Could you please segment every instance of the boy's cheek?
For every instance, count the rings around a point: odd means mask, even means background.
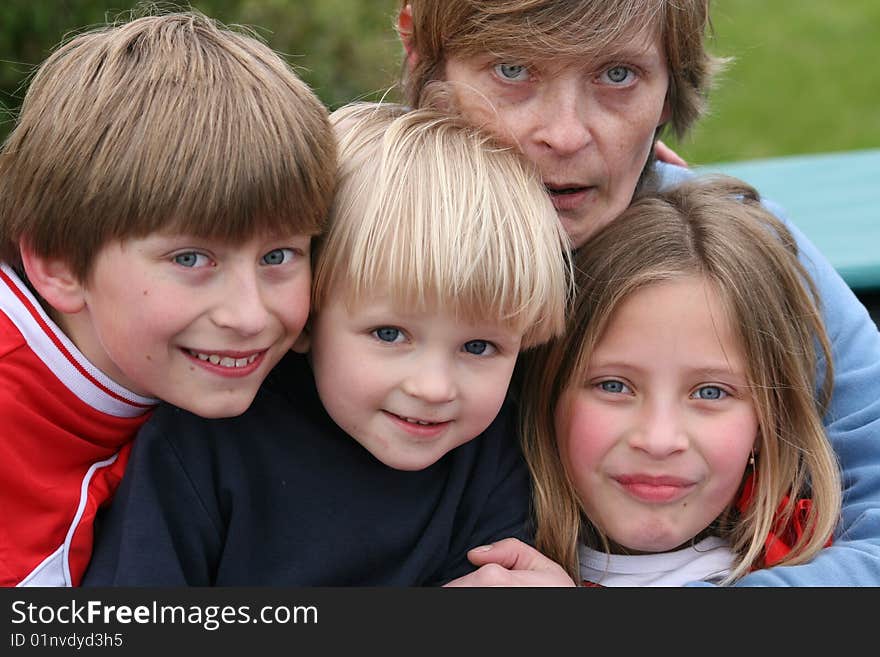
[[[301,280],[296,282],[284,293],[280,297],[283,301],[276,306],[278,314],[281,318],[286,329],[291,335],[293,340],[297,340],[306,327],[310,309],[310,276],[306,276]]]
[[[514,358],[499,365],[498,369],[489,377],[476,381],[472,384],[477,394],[470,405],[474,416],[474,424],[483,427],[474,433],[474,437],[486,429],[497,417],[507,396],[516,359]]]

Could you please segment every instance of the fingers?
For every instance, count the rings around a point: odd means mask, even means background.
[[[673,150],[663,142],[658,139],[655,144],[655,157],[659,160],[668,163],[684,167],[688,166],[687,162]]]
[[[521,586],[516,576],[515,572],[493,563],[479,567],[476,571],[451,581],[444,586],[446,587],[504,587]]]
[[[561,566],[534,548],[517,539],[509,538],[495,543],[474,548],[468,552],[468,559],[478,568],[473,572],[447,583],[446,587],[535,587],[539,586],[552,587],[570,587],[575,586],[574,582]]]
[[[479,566],[490,564],[496,564],[506,569],[515,570],[551,570],[560,569],[559,565],[534,548],[515,538],[507,538],[492,544],[478,547],[469,551],[468,558],[474,565]]]
[[[448,583],[446,587],[574,587],[575,583],[564,571],[561,567],[543,570],[518,570],[508,569],[493,562],[480,567],[476,571]]]

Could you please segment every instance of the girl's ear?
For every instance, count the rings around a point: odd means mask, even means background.
[[[291,348],[293,351],[301,354],[305,354],[309,352],[310,348],[310,323],[308,321],[297,338]]]
[[[398,17],[397,26],[399,35],[406,54],[406,61],[408,69],[412,71],[418,62],[418,54],[413,45],[412,40],[413,30],[411,6],[407,3],[400,11]]]
[[[74,275],[68,263],[59,258],[51,258],[37,254],[23,239],[19,244],[22,262],[27,278],[40,296],[51,306],[61,313],[72,314],[79,312],[85,307],[84,289],[78,277]]]

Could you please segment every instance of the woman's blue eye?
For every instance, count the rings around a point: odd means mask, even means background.
[[[294,256],[293,250],[288,248],[278,248],[266,253],[261,259],[264,264],[269,265],[280,265],[291,261]]]
[[[527,67],[520,64],[499,63],[495,65],[495,71],[503,80],[522,81],[528,79],[529,75]]]
[[[695,398],[705,400],[718,400],[725,397],[729,394],[718,386],[704,386],[695,391],[694,396]]]
[[[604,381],[598,384],[603,391],[611,393],[622,393],[628,390],[627,386],[620,381],[612,380]]]
[[[392,327],[382,327],[373,331],[373,334],[380,340],[384,342],[395,342],[401,336],[401,332],[399,329]]]
[[[184,267],[191,268],[199,266],[204,266],[209,263],[209,259],[206,255],[193,251],[178,254],[173,257],[173,261],[177,264]]]
[[[615,84],[620,84],[626,81],[633,73],[629,67],[623,66],[613,66],[605,71],[605,75],[609,81]]]
[[[466,352],[474,355],[482,355],[487,354],[487,352],[491,353],[491,349],[492,345],[488,342],[484,340],[472,340],[465,343],[463,346]]]

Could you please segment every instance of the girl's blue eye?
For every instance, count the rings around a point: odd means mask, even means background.
[[[513,81],[523,81],[528,79],[529,73],[526,66],[519,64],[500,63],[495,65],[494,69],[497,75],[504,80]]]
[[[599,387],[605,392],[614,393],[623,393],[628,391],[627,386],[623,382],[615,380],[609,380],[607,381],[603,381],[599,383]]]
[[[193,268],[201,266],[205,266],[211,261],[206,255],[192,251],[189,252],[179,253],[173,257],[173,261],[178,265],[189,268]]]
[[[729,394],[718,386],[703,386],[695,391],[693,395],[696,399],[707,400],[721,400]]]
[[[291,261],[294,257],[294,250],[287,248],[278,248],[267,253],[261,258],[263,264],[270,265],[280,265]]]
[[[492,353],[493,346],[488,341],[482,340],[472,340],[465,343],[463,347],[467,353],[475,355],[488,355]]]
[[[392,327],[382,327],[373,331],[373,335],[381,341],[391,343],[396,342],[401,335],[401,331],[399,329]]]

